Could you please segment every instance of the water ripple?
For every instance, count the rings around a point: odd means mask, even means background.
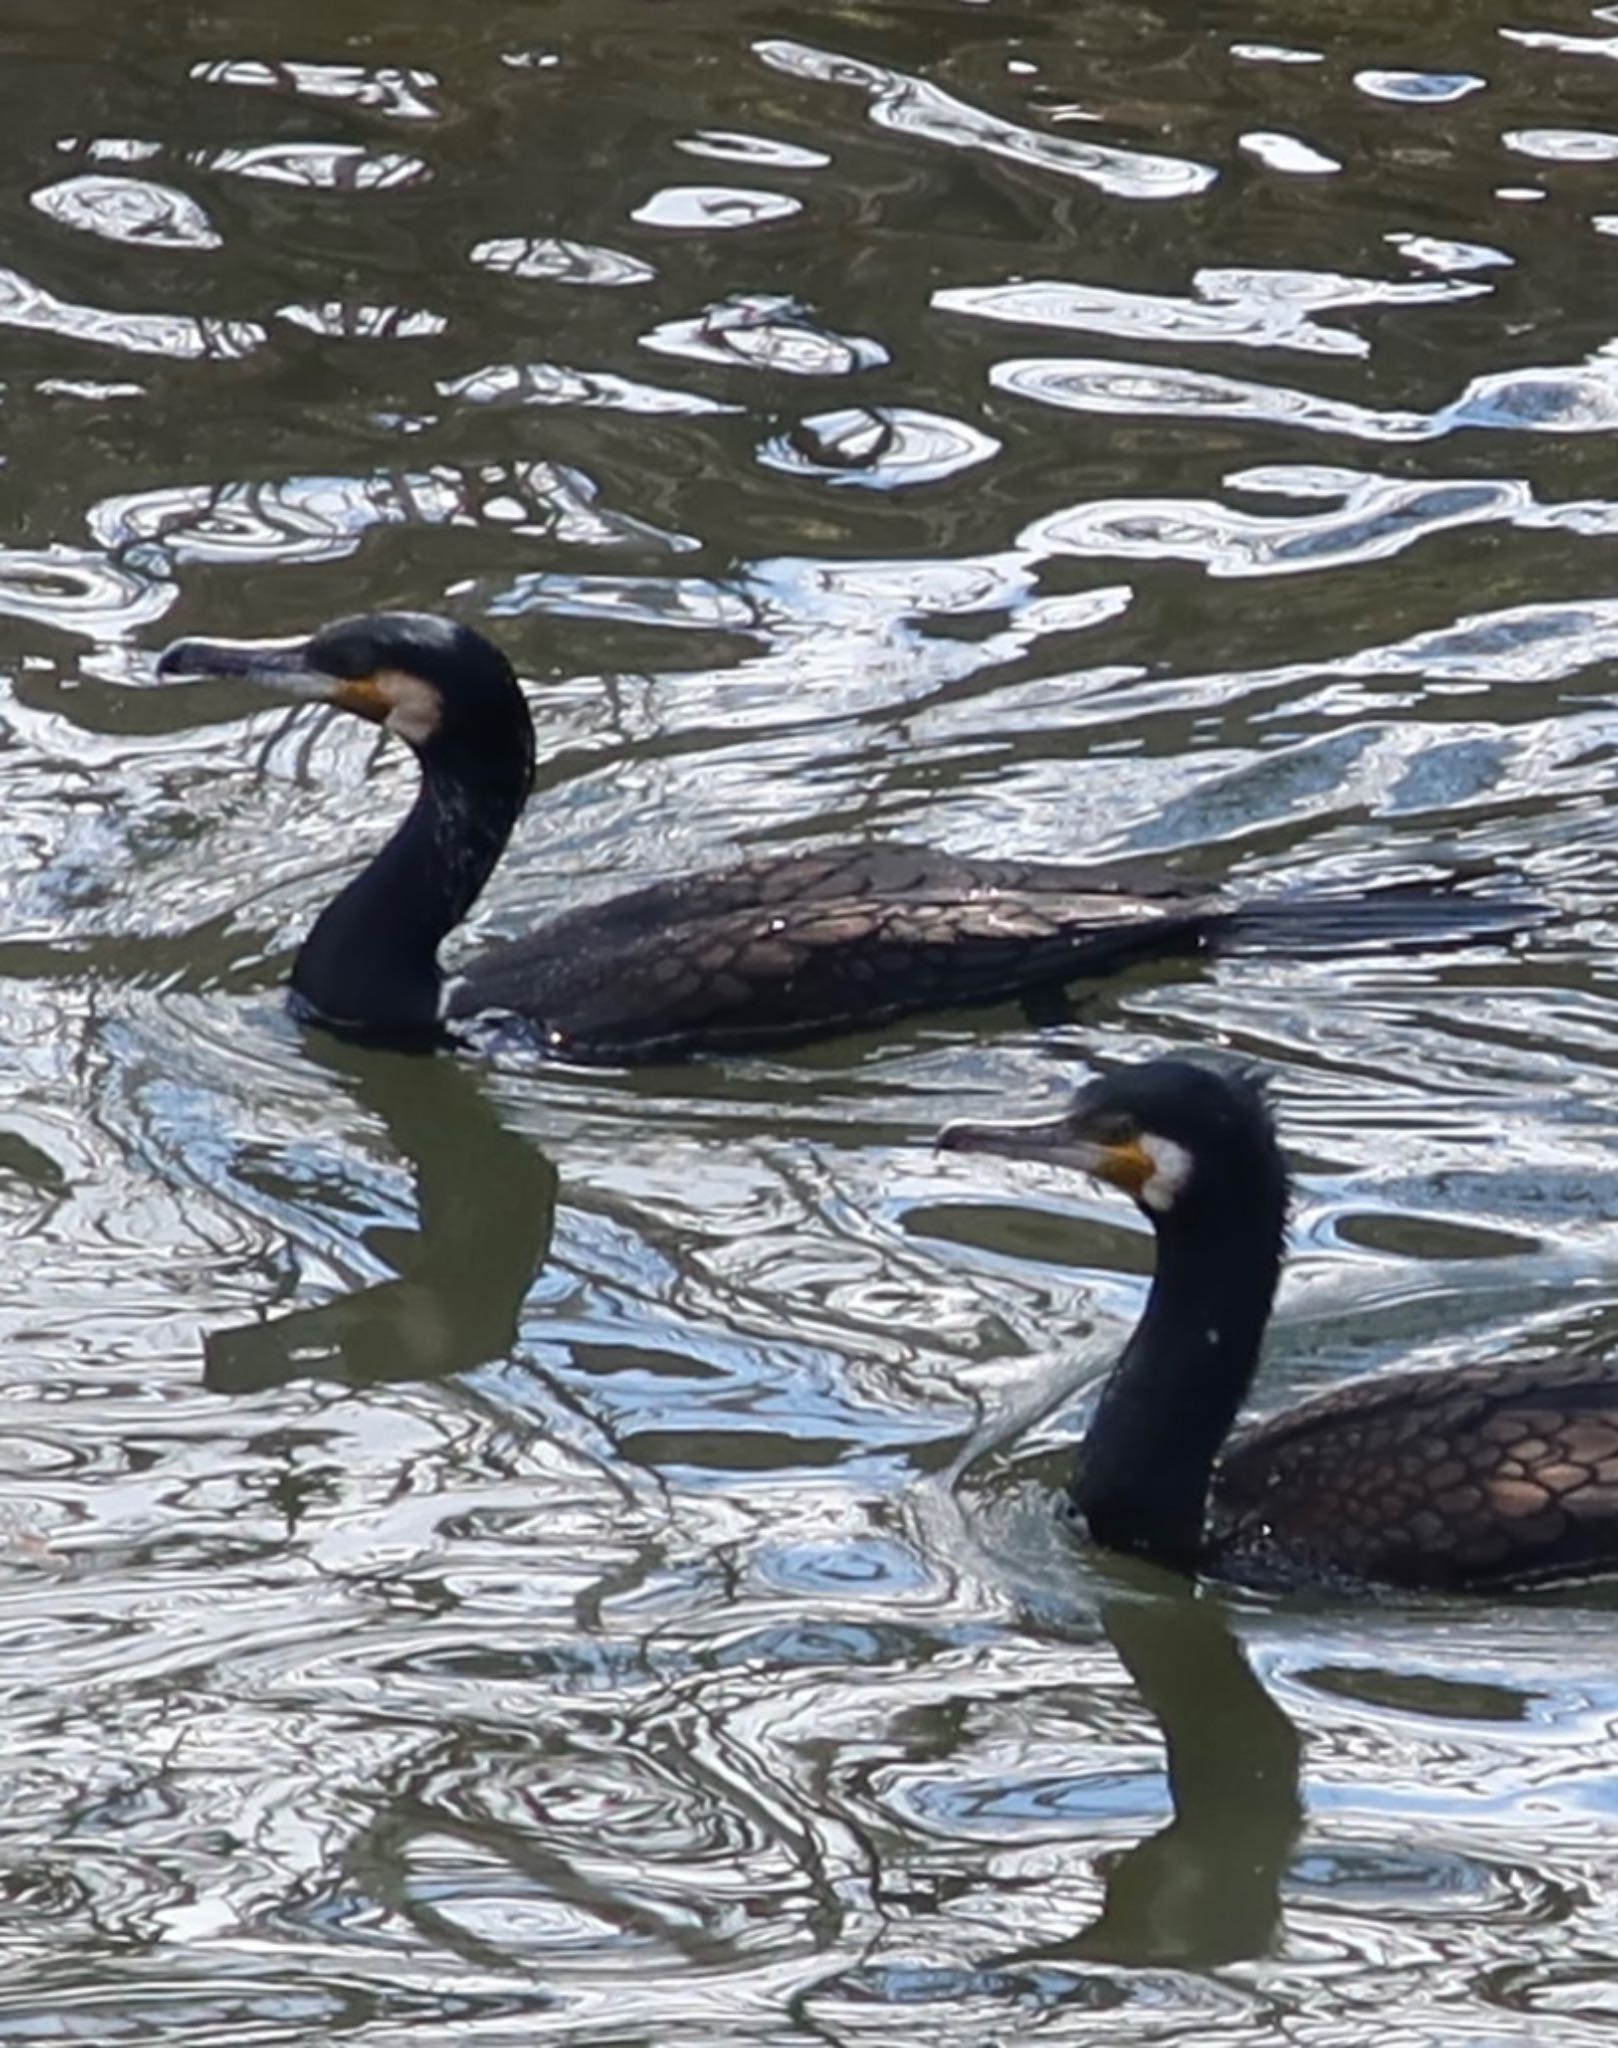
[[[571,285],[617,288],[645,283],[656,277],[655,267],[641,259],[613,249],[557,237],[503,237],[477,242],[469,252],[470,261],[476,266],[499,274]]]
[[[341,193],[398,190],[426,181],[432,176],[431,166],[421,158],[401,152],[376,152],[358,144],[291,143],[244,145],[199,152],[193,159],[199,168],[254,181]]]
[[[1601,163],[1618,159],[1618,135],[1610,132],[1560,128],[1529,128],[1504,131],[1502,140],[1506,147],[1522,155],[1541,160],[1560,163]]]
[[[1196,297],[1173,298],[1038,280],[991,288],[953,288],[935,293],[933,302],[942,309],[989,320],[1103,334],[1119,339],[1156,341],[1174,345],[1234,344],[1255,347],[1286,347],[1322,354],[1365,356],[1370,344],[1354,333],[1317,324],[1310,314],[1338,307],[1435,303],[1483,294],[1487,286],[1459,284],[1396,283],[1299,272],[1269,272],[1211,269],[1196,274]]]
[[[411,309],[396,305],[356,304],[339,301],[317,303],[290,303],[276,307],[277,317],[308,332],[330,339],[375,341],[431,338],[445,333],[450,323],[444,316],[421,309]]]
[[[157,542],[170,562],[255,559],[324,560],[349,555],[372,528],[407,525],[424,528],[478,523],[527,533],[544,529],[579,545],[596,547],[645,546],[682,552],[692,544],[683,536],[666,534],[600,506],[596,486],[579,473],[540,462],[481,465],[477,470],[406,471],[356,479],[331,476],[293,477],[268,485],[187,486],[106,501],[89,512],[90,531],[109,550]]]
[[[438,384],[436,388],[446,398],[481,406],[568,406],[595,407],[635,414],[668,414],[695,416],[733,413],[741,409],[696,394],[633,380],[605,371],[589,371],[552,363],[490,364]]]
[[[1505,25],[1499,32],[1504,40],[1525,48],[1554,51],[1565,54],[1618,61],[1618,35],[1606,37],[1578,34],[1558,30],[1540,29],[1529,30]],[[1593,19],[1611,18],[1609,10],[1598,8],[1593,11]]]
[[[431,96],[440,81],[425,69],[283,60],[233,59],[195,63],[188,75],[200,83],[299,95],[315,100],[345,102],[400,119],[431,120],[439,118],[442,110]]]
[[[1462,73],[1440,73],[1382,69],[1364,69],[1355,74],[1354,84],[1370,96],[1398,103],[1423,104],[1451,104],[1487,87],[1488,81],[1480,76]]]
[[[1230,54],[1239,60],[1247,62],[1307,66],[1325,63],[1324,51],[1291,45],[1243,40],[1230,45]]]
[[[666,322],[640,336],[640,345],[651,351],[696,361],[738,366],[797,376],[847,376],[888,362],[887,348],[870,337],[843,335],[828,329],[811,311],[782,296],[744,293],[706,309],[696,317]]]
[[[909,407],[845,408],[800,419],[789,434],[763,444],[758,459],[768,467],[785,472],[816,476],[831,482],[884,490],[936,482],[990,459],[999,450],[1000,442],[968,425]]]
[[[174,600],[174,586],[164,577],[117,567],[92,551],[57,545],[45,550],[0,549],[0,615],[44,621],[60,629],[100,640],[126,638],[165,615]]]
[[[237,360],[256,351],[266,340],[265,330],[255,323],[116,311],[62,300],[14,270],[0,270],[0,326],[18,327],[133,353],[183,359]]]
[[[1314,396],[1286,386],[1261,384],[1171,365],[1142,365],[1081,358],[1013,358],[996,361],[989,374],[995,387],[1038,403],[1072,411],[1275,424],[1369,440],[1390,441],[1426,439],[1437,430],[1428,416],[1407,412],[1383,413],[1356,403]]]
[[[188,195],[150,181],[121,177],[82,175],[34,190],[29,203],[62,225],[137,247],[212,249],[221,246],[221,237],[200,205]]]
[[[753,1968],[802,1948],[816,1886],[757,1790],[738,1802],[721,1762],[717,1782],[702,1784],[706,1732],[701,1720],[674,1712],[659,1715],[648,1744],[608,1717],[594,1743],[582,1726],[570,1743],[548,1742],[538,1756],[493,1766],[487,1756],[431,1772],[413,1770],[408,1802],[417,1816],[409,1839],[391,1827],[380,1881],[431,1943],[470,1941],[484,1958],[543,1965],[554,1986],[578,1972],[621,1971],[626,1954],[662,1955],[670,1966]]]
[[[1262,576],[1297,573],[1389,559],[1443,531],[1482,523],[1530,521],[1536,510],[1532,495],[1522,483],[1461,482],[1401,483],[1358,473],[1297,466],[1259,468],[1227,480],[1233,489],[1342,501],[1331,510],[1290,515],[1247,513],[1215,501],[1128,499],[1098,502],[1060,510],[1034,523],[1019,536],[1019,543],[1040,555],[1069,553],[1102,558],[1178,559],[1199,563],[1212,576]]]
[[[763,39],[754,46],[757,56],[770,67],[810,82],[850,87],[868,96],[872,123],[907,137],[982,154],[1089,184],[1114,196],[1137,200],[1185,198],[1207,189],[1218,175],[1212,166],[1180,158],[1046,133],[996,118],[915,75],[806,44],[782,39]]]
[[[704,130],[694,135],[680,138],[675,145],[685,153],[722,161],[755,164],[782,170],[819,170],[831,165],[832,157],[823,150],[773,137],[716,130]]]
[[[1405,442],[1429,439],[1467,428],[1558,433],[1605,433],[1618,421],[1618,348],[1603,346],[1582,364],[1486,373],[1474,378],[1458,398],[1430,413],[1379,410],[1278,385],[1263,384],[1170,365],[1149,366],[1080,358],[1018,358],[1001,360],[990,369],[991,381],[999,388],[1060,409],[1269,423],[1375,442]]]
[[[934,303],[942,310],[1003,323],[1048,326],[1127,339],[1290,347],[1323,353],[1361,355],[1367,352],[1365,341],[1349,333],[1316,325],[1297,307],[1221,305],[1197,301],[1037,280],[1008,286],[951,288],[935,293]]]
[[[1464,273],[1510,265],[1513,259],[1503,251],[1483,244],[1460,241],[1435,235],[1394,231],[1387,236],[1388,242],[1411,260],[1446,273]]]
[[[789,195],[739,187],[737,186],[667,186],[654,193],[634,208],[630,217],[645,225],[678,232],[730,231],[761,226],[790,217],[801,210],[801,202]]]

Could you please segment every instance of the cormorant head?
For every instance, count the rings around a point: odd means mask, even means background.
[[[939,1148],[1047,1160],[1091,1175],[1127,1192],[1155,1223],[1225,1205],[1285,1204],[1286,1179],[1272,1117],[1256,1077],[1170,1057],[1123,1067],[1080,1088],[1065,1114],[1054,1118],[998,1123],[955,1122],[939,1133]]]
[[[496,747],[508,755],[514,736],[529,775],[532,769],[532,724],[508,658],[493,643],[471,628],[439,615],[401,611],[360,615],[327,625],[310,638],[270,644],[186,639],[172,644],[158,657],[158,675],[238,678],[294,697],[326,701],[386,728],[424,755],[466,748],[478,753]]]

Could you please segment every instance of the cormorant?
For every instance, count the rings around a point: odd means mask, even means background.
[[[1451,941],[1520,928],[1536,907],[1457,895],[1447,882],[1398,885],[1360,895],[1304,892],[1237,904],[1160,873],[964,858],[899,844],[761,856],[720,870],[668,879],[549,919],[525,938],[481,952],[446,979],[437,950],[477,899],[525,803],[534,770],[533,723],[507,657],[477,631],[435,615],[391,612],[345,619],[291,645],[182,640],[160,655],[159,675],[230,677],[339,706],[404,739],[421,762],[420,793],[391,840],[319,916],[292,969],[293,1004],[301,1016],[353,1037],[417,1047],[453,1040],[456,1023],[490,1015],[516,1023],[537,1048],[561,1058],[619,1063],[796,1043],[885,1022],[906,1013],[1059,991],[1063,984],[1152,958],[1245,948],[1308,951],[1413,939]]]
[[[1072,1505],[1098,1543],[1190,1573],[1205,1572],[1261,1584],[1371,1582],[1454,1590],[1589,1574],[1618,1564],[1618,1361],[1600,1356],[1404,1371],[1358,1379],[1239,1430],[1219,1457],[1254,1375],[1282,1260],[1289,1182],[1270,1111],[1254,1079],[1173,1058],[1124,1067],[1081,1088],[1063,1116],[1024,1122],[950,1124],[939,1136],[941,1148],[1055,1161],[1130,1193],[1156,1232],[1157,1265],[1142,1317],[1104,1384],[1069,1486]]]

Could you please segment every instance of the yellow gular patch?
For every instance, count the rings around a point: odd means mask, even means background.
[[[442,723],[442,705],[439,691],[431,684],[400,669],[383,669],[366,678],[341,681],[332,692],[331,701],[342,708],[386,728],[412,746],[425,746],[435,737]]]
[[[1158,1214],[1168,1213],[1191,1177],[1193,1162],[1190,1152],[1172,1140],[1147,1132],[1126,1142],[1102,1146],[1098,1176],[1130,1194],[1138,1203]]]
[[[1152,1177],[1155,1164],[1143,1148],[1139,1138],[1122,1142],[1105,1144],[1098,1148],[1099,1157],[1093,1170],[1098,1178],[1139,1200],[1142,1190]]]
[[[376,677],[359,679],[340,680],[331,687],[328,701],[339,708],[372,722],[384,723],[392,706],[380,689]]]

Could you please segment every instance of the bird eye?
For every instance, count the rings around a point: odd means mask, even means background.
[[[1105,1111],[1086,1119],[1086,1135],[1094,1142],[1106,1145],[1121,1145],[1134,1142],[1139,1136],[1139,1127],[1134,1118],[1122,1111]]]

